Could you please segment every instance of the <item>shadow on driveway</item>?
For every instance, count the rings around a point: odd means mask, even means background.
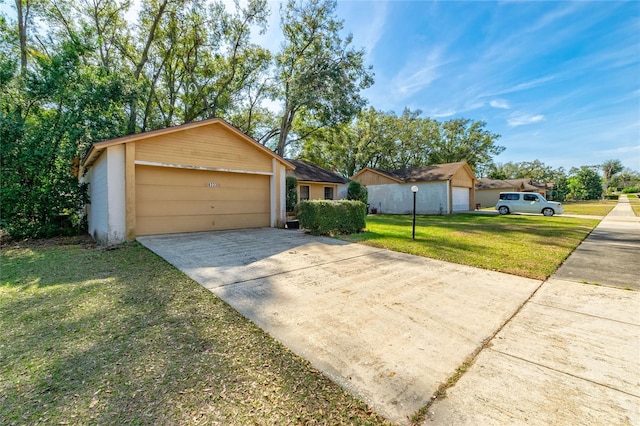
[[[263,329],[390,420],[405,425],[416,411],[425,406],[439,387],[515,313],[540,285],[540,281],[349,243],[328,238],[308,236],[300,231],[261,229],[140,237],[140,242],[221,298]]]

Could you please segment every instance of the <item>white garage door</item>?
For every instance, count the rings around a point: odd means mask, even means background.
[[[469,188],[454,187],[452,188],[453,208],[453,212],[460,211],[469,211]]]

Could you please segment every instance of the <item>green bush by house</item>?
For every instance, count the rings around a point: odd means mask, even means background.
[[[347,200],[357,200],[363,202],[366,206],[368,203],[368,192],[367,187],[356,181],[351,181],[348,186],[347,195]]]
[[[301,227],[308,230],[315,235],[326,235],[361,232],[366,226],[366,205],[360,201],[346,200],[333,201],[333,200],[310,200],[300,202],[297,218],[299,219]]]
[[[293,212],[298,201],[298,196],[297,191],[298,179],[292,176],[286,176],[286,212]]]
[[[619,195],[617,194],[608,194],[604,195],[604,198],[610,200],[617,200],[619,199]]]

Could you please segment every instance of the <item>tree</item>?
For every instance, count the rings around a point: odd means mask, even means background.
[[[609,186],[618,190],[623,190],[627,188],[636,187],[640,187],[640,172],[633,170],[629,168],[625,168],[620,172],[612,177],[609,183]]]
[[[582,200],[588,200],[599,199],[602,195],[602,180],[599,174],[594,169],[598,167],[583,166],[579,168],[573,168],[570,172],[570,176],[568,180],[569,194],[573,199]]]
[[[368,191],[366,187],[359,182],[355,181],[351,181],[348,186],[347,193],[347,200],[354,200],[363,202],[366,205],[368,205]]]
[[[45,237],[79,230],[81,223],[80,212],[87,201],[86,187],[78,182],[78,177],[74,172],[80,157],[92,142],[121,135],[125,128],[124,102],[127,87],[126,82],[100,68],[81,61],[89,47],[80,37],[72,34],[70,40],[61,43],[59,52],[52,56],[38,55],[29,67],[26,80],[16,79],[2,82],[2,92],[7,95],[0,98],[1,172],[0,207],[1,227],[9,232],[12,237]],[[2,69],[11,65],[4,62]]]
[[[373,83],[372,73],[363,64],[364,51],[351,49],[352,36],[348,36],[343,40],[339,34],[344,24],[335,17],[336,0],[315,0],[311,1],[289,0],[282,11],[281,24],[284,35],[284,40],[281,51],[276,55],[277,76],[279,88],[279,96],[283,104],[278,131],[271,136],[278,135],[277,153],[284,156],[286,146],[291,143],[289,136],[293,128],[295,118],[304,110],[313,121],[310,131],[296,135],[300,141],[317,129],[348,121],[363,107],[366,101],[359,93]]]
[[[620,160],[615,160],[611,159],[613,160],[608,160],[599,166],[603,172],[604,181],[607,185],[611,181],[612,177],[619,173],[623,171],[624,168]]]
[[[492,179],[509,179],[530,178],[534,182],[544,183],[553,182],[559,174],[564,175],[564,169],[555,170],[551,167],[536,159],[532,161],[527,161],[516,163],[508,162],[503,164],[491,165],[487,176]]]
[[[427,117],[421,117],[421,111],[407,109],[399,116],[392,112],[387,113],[370,108],[359,113],[356,118],[349,123],[317,131],[306,140],[302,148],[301,157],[327,168],[337,170],[345,176],[350,176],[364,167],[370,167],[391,170],[415,167],[441,163],[465,161],[476,170],[488,167],[492,162],[493,156],[499,154],[505,148],[494,144],[499,136],[484,129],[485,123],[464,119],[451,120],[443,123]]]
[[[492,163],[492,158],[504,151],[505,147],[494,144],[500,136],[485,129],[486,122],[460,118],[444,122],[441,126],[441,136],[433,142],[429,159],[430,164],[436,164],[466,161],[474,171],[483,168],[488,168]]]

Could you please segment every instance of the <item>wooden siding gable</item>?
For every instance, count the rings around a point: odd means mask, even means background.
[[[451,182],[452,186],[460,187],[473,188],[475,187],[476,178],[473,172],[469,166],[465,163],[462,167],[458,168],[451,178]]]
[[[214,164],[226,164],[222,167],[201,165],[205,167],[224,169],[231,169],[233,164],[248,164],[241,161],[243,155],[250,155],[246,160],[250,163],[254,161],[259,163],[259,167],[263,172],[273,173],[273,169],[269,160],[274,158],[288,170],[294,170],[295,166],[259,143],[235,127],[220,118],[214,118],[201,121],[188,123],[182,125],[135,134],[100,142],[94,143],[81,163],[82,169],[88,169],[108,146],[136,142],[140,145],[148,145],[150,149],[145,151],[144,147],[140,153],[136,152],[136,160],[148,162],[166,162],[171,165],[182,164],[175,160],[179,158],[188,159],[199,159],[197,163]],[[160,159],[166,159],[167,153],[167,147],[160,146],[170,140],[176,145],[175,141],[188,141],[193,138],[193,145],[179,146],[173,159],[169,161],[154,161]],[[210,145],[214,146],[224,136],[232,146],[223,144],[220,151],[212,153],[220,160],[212,159],[202,161],[203,154],[212,155]],[[148,151],[157,144],[159,152],[149,155]],[[209,135],[209,143],[203,143],[203,139],[207,141],[207,136],[203,136],[202,132]],[[265,156],[264,160],[258,160],[261,154]],[[264,167],[265,162],[269,162],[269,167]],[[195,166],[201,164],[185,164]]]
[[[352,175],[351,180],[354,180],[366,186],[373,185],[380,185],[398,183],[402,183],[402,181],[398,179],[392,177],[375,170],[368,168],[366,168],[361,170],[353,176]]]
[[[267,173],[272,173],[272,158],[223,127],[215,124],[186,130],[170,134],[165,134],[141,141],[136,142],[136,161],[177,165],[196,166],[215,169],[241,171],[253,171]]]

